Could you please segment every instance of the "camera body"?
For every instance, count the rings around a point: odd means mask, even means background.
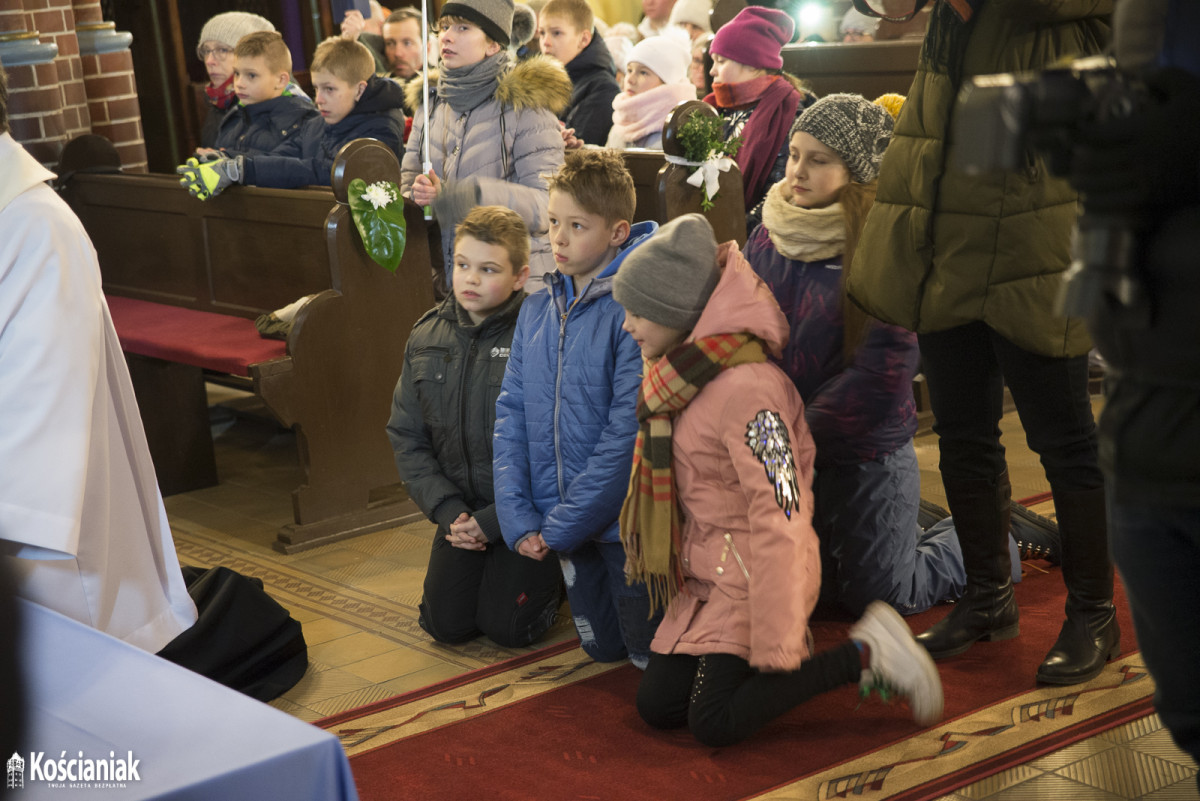
[[[1095,56],[1074,61],[1066,66],[1035,73],[1008,73],[975,77],[960,90],[953,127],[957,168],[970,175],[997,170],[1019,171],[1030,166],[1035,154],[1043,157],[1051,173],[1065,178],[1071,170],[1071,152],[1078,138],[1099,122],[1132,116],[1146,103],[1146,90],[1138,80],[1118,70],[1109,56]],[[1090,318],[1104,303],[1127,325],[1142,326],[1149,324],[1150,308],[1137,268],[1139,221],[1125,216],[1089,213],[1085,199],[1074,245],[1075,254],[1059,303],[1062,314]]]

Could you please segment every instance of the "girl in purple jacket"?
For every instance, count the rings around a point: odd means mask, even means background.
[[[763,224],[754,231],[744,250],[747,259],[772,290],[789,321],[790,333],[779,362],[805,401],[805,417],[816,443],[813,524],[821,541],[823,569],[822,601],[858,615],[873,600],[883,600],[904,614],[913,614],[961,594],[966,579],[960,546],[951,519],[922,530],[919,524],[920,474],[912,439],[916,430],[916,410],[911,387],[920,360],[915,333],[872,320],[846,299],[844,285],[860,226],[873,201],[880,161],[891,136],[894,121],[888,111],[858,95],[838,94],[822,98],[802,113],[790,131],[785,179],[769,189],[763,205]],[[1051,545],[1048,535],[1025,522],[1022,537]],[[1014,555],[1014,581],[1020,581],[1020,559]]]

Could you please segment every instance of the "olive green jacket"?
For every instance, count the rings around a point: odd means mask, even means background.
[[[980,320],[1020,347],[1047,356],[1078,356],[1092,347],[1082,319],[1062,317],[1053,311],[1068,263],[1071,232],[1077,213],[1077,196],[1065,181],[1048,176],[1043,160],[1030,156],[1025,170],[969,176],[955,168],[957,143],[948,140],[957,87],[948,74],[932,65],[928,37],[920,55],[914,82],[897,121],[894,137],[882,161],[877,201],[868,215],[847,287],[852,299],[875,317],[920,333],[937,332]],[[986,0],[978,10],[961,63],[964,84],[974,75],[1038,70],[1072,58],[1100,53],[1108,41],[1112,0]]]

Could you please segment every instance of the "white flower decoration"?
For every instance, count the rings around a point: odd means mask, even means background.
[[[393,191],[386,182],[376,182],[367,187],[366,191],[362,194],[362,199],[370,202],[375,210],[385,207],[396,200],[396,196]]]

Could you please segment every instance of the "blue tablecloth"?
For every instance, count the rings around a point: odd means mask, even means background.
[[[20,651],[25,673],[28,725],[17,754],[24,788],[9,791],[14,799],[190,799],[263,801],[267,799],[356,801],[357,796],[346,757],[336,737],[275,709],[44,608],[20,601],[24,625]],[[137,778],[78,781],[89,760],[95,772],[111,767],[115,775],[129,774],[130,753],[136,762]],[[59,762],[78,777],[75,781],[57,774]],[[1,756],[11,771],[15,766],[9,754]],[[34,777],[35,760],[43,779]],[[53,783],[44,779],[53,772]]]

